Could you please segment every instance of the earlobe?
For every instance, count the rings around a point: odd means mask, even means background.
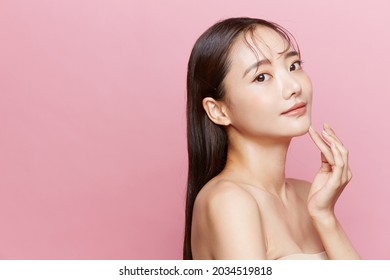
[[[202,103],[203,107],[207,114],[210,120],[216,124],[226,126],[230,124],[230,119],[227,113],[227,111],[226,104],[222,101],[217,101],[210,97],[205,97],[207,98],[204,98]]]

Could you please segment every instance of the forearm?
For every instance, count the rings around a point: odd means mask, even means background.
[[[336,215],[330,215],[326,217],[319,218],[313,217],[313,223],[317,230],[319,234],[325,249],[329,258],[334,260],[339,259],[360,259],[360,257],[347,236],[341,225],[335,216]]]

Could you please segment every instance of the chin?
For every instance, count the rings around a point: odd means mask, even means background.
[[[301,119],[297,122],[292,125],[290,132],[292,137],[301,136],[306,134],[309,130],[311,124],[311,120],[310,117],[306,117],[308,118],[303,118]]]

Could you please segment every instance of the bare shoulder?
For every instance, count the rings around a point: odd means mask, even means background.
[[[206,243],[212,257],[216,259],[265,259],[265,247],[261,224],[259,208],[256,199],[247,191],[239,185],[233,182],[225,180],[216,180],[206,185],[199,194],[194,205],[193,229],[198,236]]]
[[[258,210],[256,199],[249,192],[237,184],[231,181],[225,180],[217,180],[206,185],[201,191],[197,197],[195,202],[195,206],[204,206],[211,210],[215,207],[217,212],[219,208],[224,206],[229,208],[241,206],[243,204],[248,204],[249,207],[253,207]]]
[[[299,196],[303,199],[306,200],[309,194],[311,186],[311,184],[309,181],[298,179],[292,178],[288,178],[287,181],[296,191]]]

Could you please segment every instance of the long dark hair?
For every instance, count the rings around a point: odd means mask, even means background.
[[[259,25],[268,27],[279,33],[289,44],[293,43],[299,53],[299,49],[290,33],[279,25],[262,19],[246,18],[229,18],[215,24],[203,33],[196,42],[192,50],[188,64],[187,81],[187,134],[188,156],[189,165],[188,172],[185,224],[185,233],[183,253],[183,259],[192,259],[191,240],[192,217],[195,198],[204,185],[210,180],[221,172],[225,166],[227,157],[228,137],[224,127],[215,124],[208,117],[202,105],[202,100],[207,97],[211,97],[216,100],[223,100],[225,95],[223,81],[229,69],[229,52],[231,47],[240,34],[249,32],[253,36],[254,29]],[[254,52],[253,47],[248,45]]]

